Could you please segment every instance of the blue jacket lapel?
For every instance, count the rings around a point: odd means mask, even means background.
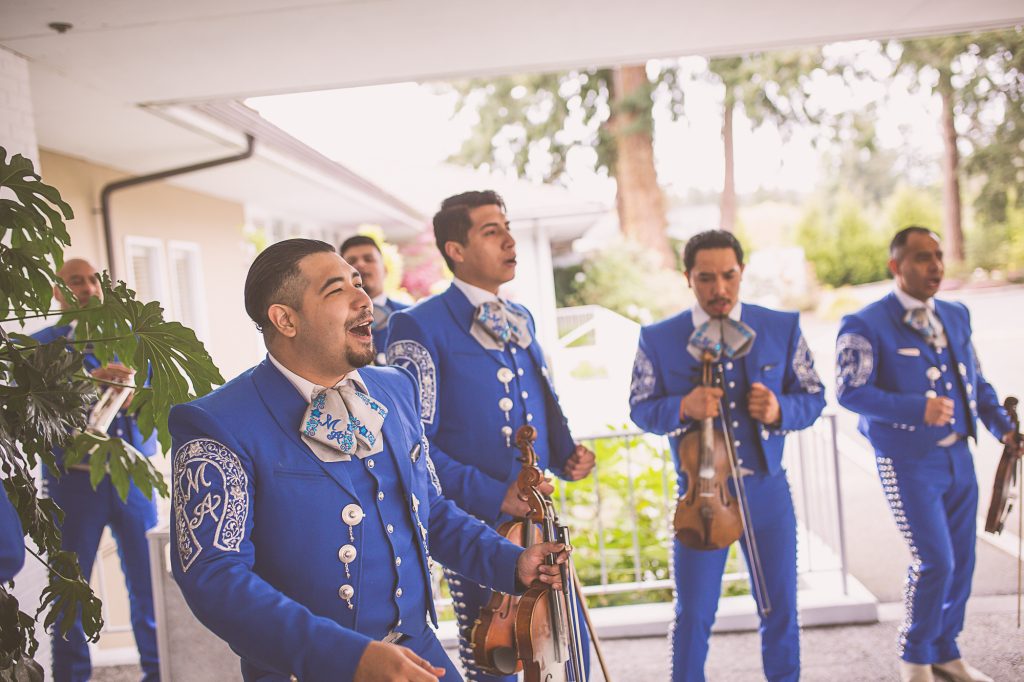
[[[885,304],[893,320],[895,326],[900,332],[900,344],[908,344],[921,350],[923,357],[927,357],[930,363],[934,365],[940,364],[940,359],[935,349],[925,341],[921,334],[912,328],[903,320],[906,310],[894,293],[890,292],[885,299]],[[946,332],[948,337],[949,332],[947,328]]]
[[[253,380],[262,401],[287,438],[295,447],[317,465],[341,487],[355,498],[355,491],[349,479],[335,466],[328,466],[314,454],[300,437],[299,428],[308,405],[292,384],[268,359],[264,359],[253,372]]]
[[[481,348],[487,357],[491,358],[496,363],[502,366],[506,364],[500,351],[483,348],[470,332],[473,323],[475,310],[464,294],[453,284],[441,295],[454,321],[455,326],[476,346]]]

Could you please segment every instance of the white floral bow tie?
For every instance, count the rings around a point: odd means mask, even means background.
[[[362,458],[381,452],[383,448],[381,429],[388,411],[386,407],[368,395],[362,386],[350,380],[330,389],[318,387],[306,412],[300,429],[303,439],[320,459],[327,461],[348,461],[352,455]]]

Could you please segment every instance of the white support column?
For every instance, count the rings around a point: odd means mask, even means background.
[[[28,63],[23,57],[0,47],[0,145],[6,149],[9,158],[19,153],[30,159],[38,172],[39,158],[32,103],[30,93]]]
[[[19,55],[0,46],[0,145],[6,149],[8,159],[18,154],[30,159],[37,173],[39,172],[39,154],[30,91],[28,62]],[[16,576],[13,594],[18,600],[22,611],[32,615],[39,602],[39,597],[48,580],[45,568],[32,555],[26,555],[26,562],[22,571]],[[40,619],[37,623],[36,636],[40,644],[34,658],[43,666],[46,678],[50,679],[50,641]],[[35,472],[38,481],[41,475],[38,467]]]

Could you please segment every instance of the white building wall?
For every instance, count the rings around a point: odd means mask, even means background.
[[[0,145],[6,149],[9,157],[19,153],[31,160],[38,172],[38,148],[33,115],[33,108],[30,94],[28,64],[23,57],[0,47]]]
[[[16,154],[20,154],[30,159],[38,174],[39,168],[39,155],[30,93],[28,65],[25,59],[14,53],[0,47],[0,145],[6,149],[8,159]],[[47,583],[47,575],[43,565],[30,555],[26,555],[25,568],[15,577],[15,587],[12,593],[18,600],[22,611],[33,615],[41,593]],[[44,667],[47,679],[49,678],[50,656],[50,642],[39,619],[35,633],[40,645],[34,658]],[[36,473],[38,479],[38,467]]]

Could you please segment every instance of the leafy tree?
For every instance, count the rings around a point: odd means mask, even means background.
[[[972,92],[994,109],[1000,110],[993,123],[988,123],[979,116],[975,116],[975,124],[968,134],[976,148],[965,164],[968,172],[984,180],[974,204],[979,217],[990,224],[1008,222],[1008,211],[1024,208],[1024,26],[985,35],[987,60],[985,70],[975,83]]]
[[[842,196],[833,209],[820,205],[810,205],[797,230],[797,241],[804,249],[807,258],[814,266],[819,280],[834,287],[878,281],[887,278],[887,238],[872,227],[870,222],[864,215],[857,200],[850,195]]]
[[[556,278],[556,286],[568,288],[559,292],[560,304],[569,306],[593,304],[600,305],[641,323],[649,323],[679,311],[692,301],[692,297],[679,270],[662,267],[657,257],[639,244],[623,239],[588,257],[581,268]]]
[[[553,73],[520,75],[494,79],[476,79],[455,85],[460,95],[459,108],[474,108],[480,120],[452,161],[476,167],[500,163],[503,153],[510,156],[505,164],[519,176],[533,175],[548,183],[566,174],[568,155],[577,149],[592,150],[594,169],[610,174],[617,182],[617,209],[622,232],[656,253],[664,265],[670,265],[673,258],[666,235],[665,199],[657,180],[653,144],[652,93],[654,88],[643,65],[599,68]]]
[[[809,105],[807,86],[811,73],[822,66],[821,52],[817,48],[766,53],[754,53],[741,56],[710,59],[704,78],[721,84],[724,88],[722,133],[725,171],[720,202],[720,228],[734,232],[737,222],[737,200],[735,188],[734,133],[734,115],[738,107],[744,113],[755,129],[767,123],[773,123],[783,135],[788,135],[796,123],[809,124],[816,121],[816,113]]]
[[[1020,140],[1020,132],[1015,133],[1013,119],[1020,121],[1021,96],[1024,91],[1020,76],[1021,30],[1013,29],[1002,32],[945,36],[888,42],[886,49],[896,71],[910,77],[917,88],[937,95],[941,102],[940,127],[943,143],[942,170],[944,253],[951,264],[962,262],[965,255],[960,181],[961,165],[961,145],[968,140],[957,128],[957,117],[961,116],[978,121],[983,120],[994,102],[1001,101],[1007,108],[1010,125],[991,141],[1001,145]],[[975,169],[992,169],[995,184],[987,186],[982,203],[997,211],[1005,196],[998,188],[1009,180],[1021,183],[1021,170],[1014,170],[1014,159],[1021,159],[1020,146],[1015,150],[990,148],[975,165]]]
[[[934,230],[941,220],[936,198],[931,191],[918,188],[905,184],[900,184],[895,191],[889,196],[884,205],[883,210],[885,217],[886,234],[892,235],[899,230],[912,225],[918,225]]]
[[[113,283],[105,273],[101,279],[103,299],[61,314],[60,323],[77,322],[75,341],[59,340],[42,346],[30,337],[0,328],[0,466],[5,474],[4,485],[28,537],[40,553],[30,552],[49,569],[49,581],[35,615],[45,614],[44,626],[67,632],[80,608],[86,637],[95,642],[102,626],[100,604],[80,571],[77,556],[61,550],[59,523],[64,513],[48,498],[39,498],[32,470],[39,462],[59,473],[51,448],[64,447],[67,464],[88,462],[94,487],[107,475],[123,500],[132,481],[146,494],[167,495],[167,485],[153,464],[120,439],[86,431],[89,406],[96,400],[99,382],[84,372],[82,349],[87,343],[102,362],[116,358],[150,380],[149,386],[137,389],[131,408],[143,433],[156,428],[163,450],[171,448],[167,420],[171,406],[203,394],[224,380],[192,330],[165,319],[157,302],[141,303],[123,282]],[[11,160],[0,146],[0,189],[8,192],[0,201],[0,324],[49,315],[54,286],[60,288],[70,302],[76,298],[57,275],[70,239],[64,223],[74,215],[57,190],[41,182],[30,161],[17,154]],[[5,586],[0,586],[0,678],[31,679],[40,672],[31,659],[36,648],[35,619],[22,611]]]

